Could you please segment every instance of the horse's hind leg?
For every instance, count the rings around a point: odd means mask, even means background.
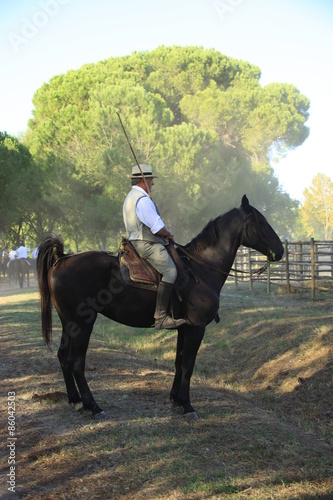
[[[77,323],[69,322],[64,324],[62,339],[58,354],[64,377],[68,395],[69,403],[75,403],[82,402],[83,408],[92,412],[92,415],[100,414],[104,416],[104,412],[97,404],[91,392],[85,377],[85,362],[90,336],[93,326],[93,321],[88,325],[81,324],[80,327]]]
[[[80,393],[84,409],[90,410],[93,416],[100,415],[104,417],[105,415],[104,411],[98,406],[91,392],[85,377],[85,361],[92,327],[87,331],[81,331],[80,335],[76,336],[72,341],[72,351],[74,355],[74,359],[72,365],[72,370],[78,389]]]
[[[81,398],[78,392],[74,379],[71,367],[71,365],[68,360],[69,354],[70,336],[63,330],[60,346],[58,352],[58,357],[62,370],[67,391],[68,398],[69,404],[76,404],[81,402]]]
[[[21,270],[18,274],[18,279],[20,287],[21,288],[23,288],[24,280],[24,271],[21,272]]]

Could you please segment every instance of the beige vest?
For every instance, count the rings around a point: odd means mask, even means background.
[[[142,240],[152,242],[160,243],[164,245],[168,242],[163,238],[157,235],[154,235],[150,230],[150,228],[141,222],[136,213],[136,206],[139,199],[143,197],[149,195],[143,193],[136,189],[131,189],[124,201],[123,208],[123,217],[125,226],[127,233],[127,238],[130,240]]]

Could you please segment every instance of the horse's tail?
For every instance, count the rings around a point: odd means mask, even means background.
[[[46,345],[50,345],[52,336],[52,310],[51,293],[48,281],[48,273],[57,260],[64,255],[64,247],[63,242],[59,236],[52,234],[43,239],[38,246],[38,253],[36,265],[41,301],[41,309],[42,331],[43,337]]]

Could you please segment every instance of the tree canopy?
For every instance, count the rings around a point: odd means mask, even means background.
[[[38,199],[40,195],[40,178],[38,174],[37,168],[27,147],[16,138],[12,137],[5,133],[0,133],[0,233],[5,234],[7,239],[13,244],[18,244],[22,233],[22,227],[33,215],[38,209]]]
[[[308,117],[309,100],[290,84],[272,84],[262,87],[260,83],[260,69],[252,64],[225,56],[217,51],[194,47],[162,47],[149,52],[137,52],[121,58],[115,57],[54,77],[37,90],[33,98],[34,110],[26,136],[26,143],[35,162],[42,173],[43,185],[41,190],[39,231],[55,223],[63,235],[80,247],[89,245],[104,248],[116,245],[123,230],[122,203],[130,186],[128,177],[134,162],[120,126],[116,112],[120,113],[138,160],[151,165],[158,176],[153,196],[157,201],[164,219],[171,225],[178,241],[185,242],[210,219],[239,204],[242,194],[247,193],[251,203],[264,210],[281,236],[290,235],[297,215],[297,203],[281,190],[270,164],[272,159],[303,143],[309,133],[305,123]]]
[[[333,181],[325,174],[320,173],[315,176],[309,189],[305,189],[304,194],[304,201],[300,212],[302,221],[306,231],[307,236],[311,236],[317,239],[332,240],[333,238]]]

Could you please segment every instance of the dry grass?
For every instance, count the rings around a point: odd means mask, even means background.
[[[227,296],[220,313],[223,317],[222,328],[215,327],[213,336],[210,340],[212,347],[203,351],[202,357],[205,364],[213,364],[214,352],[219,342],[223,344],[219,357],[217,382],[224,386],[243,394],[257,403],[260,407],[275,411],[287,421],[296,423],[304,429],[315,432],[332,444],[333,420],[331,416],[333,411],[333,325],[332,294],[324,294],[313,302],[308,295],[293,298],[277,295],[267,296],[261,293],[249,294],[242,292],[241,299],[247,307],[243,309],[238,303],[237,294],[231,291]]]
[[[168,400],[173,374],[173,362],[176,334],[172,332],[153,333],[147,330],[131,330],[103,319],[98,320],[88,354],[87,375],[96,398],[111,417],[103,423],[92,422],[89,416],[76,413],[66,402],[62,377],[56,357],[59,328],[55,331],[54,348],[52,352],[43,347],[40,333],[37,292],[21,292],[0,296],[1,354],[3,362],[0,373],[4,392],[16,390],[18,443],[17,450],[17,490],[19,499],[114,499],[193,499],[250,498],[255,500],[333,498],[332,417],[325,414],[332,411],[332,296],[325,295],[314,302],[303,296],[286,297],[226,288],[221,303],[221,323],[209,326],[197,362],[192,385],[192,400],[201,418],[198,422],[190,424],[171,409]],[[5,417],[6,397],[1,403],[1,415]],[[0,471],[5,478],[7,466],[5,462]],[[7,431],[2,427],[4,439]]]

